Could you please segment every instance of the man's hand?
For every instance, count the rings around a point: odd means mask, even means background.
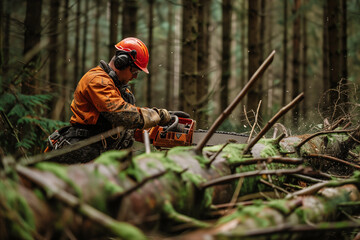
[[[165,109],[162,109],[152,108],[159,114],[160,118],[160,122],[157,124],[161,126],[166,126],[171,121],[171,117],[169,112]]]
[[[159,113],[153,109],[144,108],[140,108],[140,110],[144,120],[144,124],[143,129],[147,129],[155,126],[159,124],[160,120],[161,120],[160,117]]]

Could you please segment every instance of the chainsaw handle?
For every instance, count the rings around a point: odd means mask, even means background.
[[[171,115],[171,119],[174,119],[174,122],[170,125],[166,127],[163,128],[164,130],[163,134],[164,133],[168,133],[166,132],[174,130],[176,129],[179,122],[179,117],[175,115]]]

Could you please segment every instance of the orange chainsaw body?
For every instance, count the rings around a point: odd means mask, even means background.
[[[192,119],[188,118],[184,118],[178,117],[179,120],[176,129],[170,130],[168,132],[166,127],[159,126],[153,127],[148,130],[135,130],[135,140],[140,142],[144,142],[143,135],[143,131],[149,131],[149,137],[150,141],[154,147],[161,148],[171,148],[177,146],[192,146],[193,133],[195,128],[196,121]]]

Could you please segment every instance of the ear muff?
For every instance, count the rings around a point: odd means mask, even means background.
[[[121,70],[122,70],[129,66],[134,65],[134,61],[136,60],[136,50],[131,50],[130,52],[122,51],[121,50],[116,52],[116,56],[114,62],[116,69]]]

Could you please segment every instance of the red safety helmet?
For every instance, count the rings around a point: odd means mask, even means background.
[[[137,67],[138,67],[143,71],[148,74],[149,72],[147,68],[148,63],[149,59],[149,55],[148,50],[145,44],[140,40],[136,38],[132,37],[129,37],[124,39],[115,45],[115,48],[119,50],[124,50],[122,51],[130,52],[133,50],[137,51],[136,52],[136,56],[135,60],[134,57],[130,54],[129,54]]]

